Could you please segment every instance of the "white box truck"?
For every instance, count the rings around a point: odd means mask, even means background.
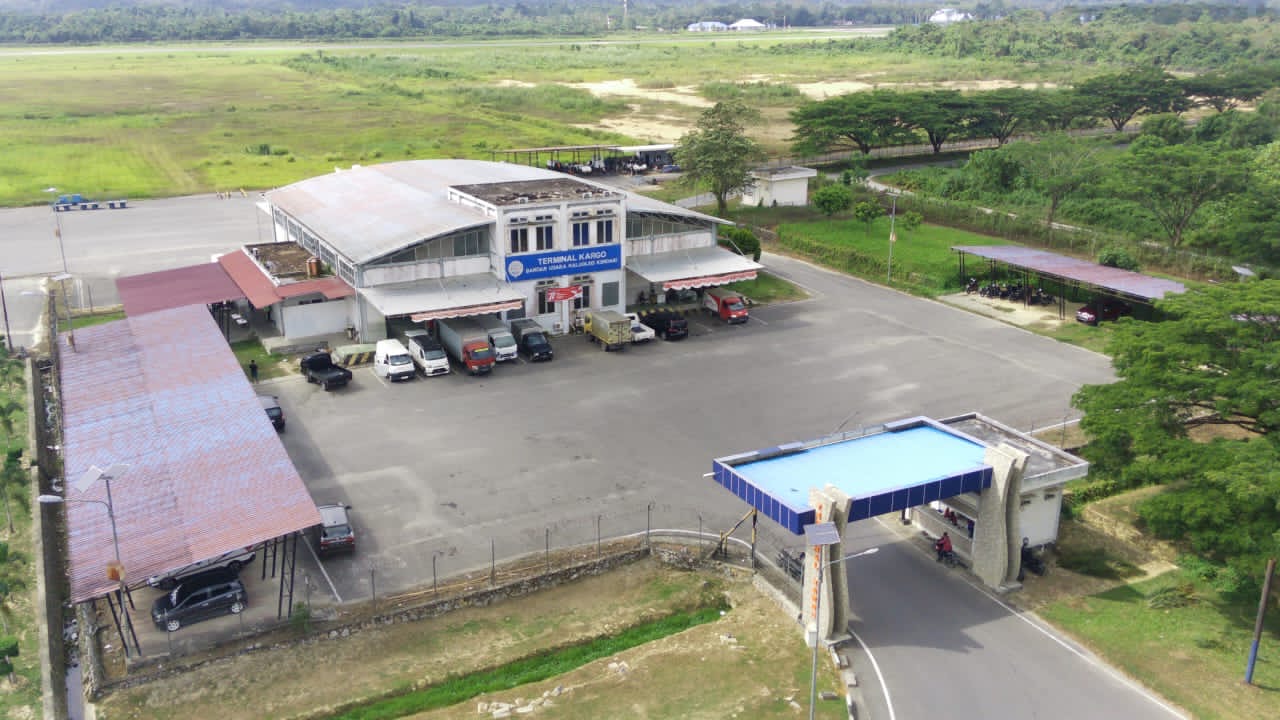
[[[473,318],[487,333],[490,341],[493,346],[496,360],[500,362],[516,360],[518,348],[516,341],[504,322],[495,315],[480,315]]]

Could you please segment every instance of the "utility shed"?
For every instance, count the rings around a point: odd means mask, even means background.
[[[808,204],[808,180],[818,175],[816,169],[795,166],[756,168],[750,172],[755,181],[752,187],[743,192],[742,203],[748,206],[803,206]]]

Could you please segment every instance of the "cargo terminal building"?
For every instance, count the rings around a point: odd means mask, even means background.
[[[622,310],[641,293],[661,298],[665,291],[717,285],[754,278],[761,265],[717,246],[717,227],[726,221],[626,191],[544,169],[505,163],[464,160],[420,160],[354,168],[306,180],[265,194],[275,242],[296,243],[355,291],[352,296],[315,298],[314,302],[343,303],[342,312],[325,313],[337,325],[322,332],[343,332],[337,317],[365,343],[387,337],[392,320],[422,323],[452,317],[497,314],[508,320],[528,316],[554,334],[568,331],[577,312],[588,309]],[[267,266],[257,269],[274,281]]]

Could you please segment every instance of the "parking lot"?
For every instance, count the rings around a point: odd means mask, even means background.
[[[1082,384],[1112,379],[1107,358],[934,302],[916,299],[781,257],[768,256],[765,264],[813,292],[807,301],[755,308],[750,323],[728,327],[703,315],[691,319],[689,339],[632,346],[624,352],[605,353],[579,335],[554,339],[556,359],[548,364],[504,363],[486,378],[458,373],[392,385],[362,366],[349,387],[327,393],[295,376],[261,384],[260,391],[279,395],[289,419],[283,441],[317,503],[349,502],[358,535],[356,553],[318,561],[308,549],[300,552],[300,570],[316,590],[312,600],[352,601],[418,586],[431,586],[433,563],[440,578],[489,566],[489,562],[561,547],[644,530],[647,525],[721,531],[734,524],[746,508],[703,477],[713,457],[920,414],[939,417],[975,409],[1022,429],[1059,422],[1069,413],[1069,397]],[[762,523],[763,541],[771,548],[796,542]]]

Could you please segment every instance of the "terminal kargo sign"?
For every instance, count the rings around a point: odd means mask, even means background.
[[[575,248],[514,256],[507,259],[506,274],[508,282],[534,280],[542,278],[620,269],[622,265],[622,248],[620,243]]]

